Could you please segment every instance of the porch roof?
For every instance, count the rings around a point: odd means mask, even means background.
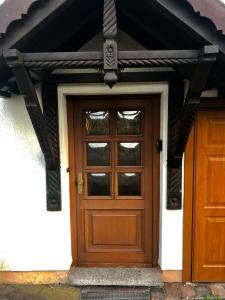
[[[39,0],[22,0],[18,1],[10,0],[6,0],[0,7],[0,36],[7,33],[7,30],[13,22],[22,22],[25,17],[34,9],[43,3],[45,1]],[[222,31],[225,35],[225,5],[219,0],[184,0],[191,4],[193,11],[203,17],[208,18],[208,22],[213,22],[217,30]],[[56,6],[58,1],[54,1]]]
[[[200,0],[136,0],[132,1],[124,0],[116,2],[117,8],[118,27],[129,35],[147,50],[163,50],[200,49],[206,45],[214,44],[219,47],[220,53],[211,73],[207,88],[225,89],[225,21],[225,6],[217,0],[205,0],[203,6]],[[102,31],[102,1],[96,0],[75,0],[23,0],[15,2],[14,0],[7,0],[0,6],[0,51],[9,48],[14,48],[24,52],[69,52],[77,51],[93,37]],[[8,82],[12,75],[2,62],[0,56],[0,91],[4,87],[8,90]],[[176,69],[181,77],[190,79],[193,69],[191,65]]]
[[[60,165],[58,151],[54,151],[58,147],[57,118],[57,106],[56,85],[51,86],[49,79],[52,79],[52,71],[59,67],[66,68],[93,67],[103,71],[101,80],[111,87],[119,80],[119,76],[125,67],[172,66],[179,76],[179,80],[173,82],[175,94],[173,95],[172,81],[170,86],[169,114],[171,118],[170,122],[170,143],[168,161],[169,172],[168,181],[168,209],[179,209],[181,205],[180,185],[181,181],[180,167],[190,131],[194,121],[196,111],[199,105],[202,92],[208,88],[216,88],[221,91],[225,92],[225,39],[223,33],[216,26],[211,19],[199,15],[188,0],[125,0],[121,1],[109,0],[100,1],[96,0],[68,0],[30,1],[26,0],[23,7],[24,15],[19,22],[18,14],[12,13],[12,19],[6,19],[2,30],[6,30],[0,39],[0,48],[2,52],[0,59],[0,90],[2,95],[10,96],[10,92],[17,92],[24,95],[25,104],[45,158],[47,179],[47,201],[49,210],[61,210],[60,181]],[[126,51],[120,51],[117,36],[117,28],[122,29],[147,50],[131,51],[129,44]],[[101,31],[103,39],[99,41],[100,51],[77,51]],[[34,86],[37,81],[47,86],[43,93],[44,115],[40,106]],[[185,78],[190,79],[190,84],[185,99],[183,86]],[[5,9],[10,6],[11,0],[5,2]],[[54,107],[50,107],[52,100],[55,100]],[[90,78],[86,77],[86,82],[90,82]],[[55,120],[55,127],[51,124]]]

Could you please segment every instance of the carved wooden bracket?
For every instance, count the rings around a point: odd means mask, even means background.
[[[181,114],[181,121],[179,126],[179,130],[175,146],[175,150],[172,163],[176,166],[181,164],[182,158],[189,136],[192,127],[195,119],[196,111],[200,103],[200,98],[203,91],[207,83],[208,77],[213,64],[216,60],[219,50],[217,46],[204,46],[200,54],[199,63],[196,65],[194,73],[188,89],[186,99],[185,99]]]
[[[182,160],[191,129],[195,120],[196,111],[200,103],[200,97],[206,85],[211,68],[217,57],[219,51],[217,46],[205,46],[200,53],[199,62],[196,67],[184,102],[178,101],[177,106],[178,111],[174,113],[172,108],[173,119],[170,122],[169,135],[170,147],[169,145],[168,168],[168,194],[167,209],[181,209],[181,187],[182,165]],[[171,116],[169,116],[170,120]]]
[[[45,160],[46,164],[47,190],[47,209],[53,211],[61,210],[60,176],[59,155],[56,144],[58,143],[58,138],[57,125],[51,123],[56,119],[57,108],[53,111],[54,116],[52,116],[46,120],[42,112],[36,92],[34,87],[29,73],[25,67],[23,61],[23,55],[19,52],[11,49],[4,52],[4,56],[8,65],[11,69],[13,73],[17,83],[20,93],[24,96],[25,104],[27,110],[29,115],[41,149],[43,153]],[[48,106],[52,106],[52,104],[47,104]],[[56,126],[53,130],[51,129]]]
[[[181,209],[181,190],[182,168],[182,164],[178,167],[174,167],[171,163],[175,149],[176,141],[179,129],[182,107],[183,107],[184,89],[184,84],[183,80],[174,80],[169,82],[169,92],[168,115],[168,156],[167,179],[167,209]]]
[[[113,0],[104,0],[103,23],[103,35],[105,40],[103,46],[103,57],[104,79],[105,83],[109,85],[111,88],[118,80],[118,61],[117,36],[117,25],[116,10],[115,1]]]
[[[46,166],[46,175],[47,197],[47,209],[50,211],[57,211],[61,210],[61,179],[60,158],[59,135],[58,109],[58,105],[57,86],[49,84],[47,85],[42,85],[43,112],[50,140],[54,154],[55,158],[55,167],[52,169],[48,169]]]

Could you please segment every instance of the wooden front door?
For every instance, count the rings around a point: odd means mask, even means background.
[[[193,252],[194,256],[193,277],[194,281],[225,281],[225,111],[203,111],[198,113],[197,117],[196,136],[196,173],[195,186],[194,209],[194,246]]]
[[[83,266],[102,266],[106,265],[125,266],[151,266],[157,263],[157,253],[158,242],[157,238],[158,218],[159,162],[159,154],[156,148],[156,142],[159,137],[159,95],[154,95],[146,97],[141,96],[131,97],[118,96],[114,97],[89,97],[71,98],[68,109],[72,110],[74,147],[72,151],[75,159],[74,166],[74,177],[76,185],[74,199],[72,194],[72,201],[76,201],[77,218],[76,227],[78,265]]]

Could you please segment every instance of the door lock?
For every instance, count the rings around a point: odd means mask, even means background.
[[[161,152],[163,149],[163,141],[160,139],[159,138],[156,142],[156,147],[159,152]]]

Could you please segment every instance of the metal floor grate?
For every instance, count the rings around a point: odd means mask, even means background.
[[[150,291],[149,289],[145,290],[137,291],[139,290],[129,290],[125,289],[117,290],[96,289],[95,291],[90,291],[92,290],[86,291],[81,292],[81,300],[130,300],[149,300],[150,298]]]

